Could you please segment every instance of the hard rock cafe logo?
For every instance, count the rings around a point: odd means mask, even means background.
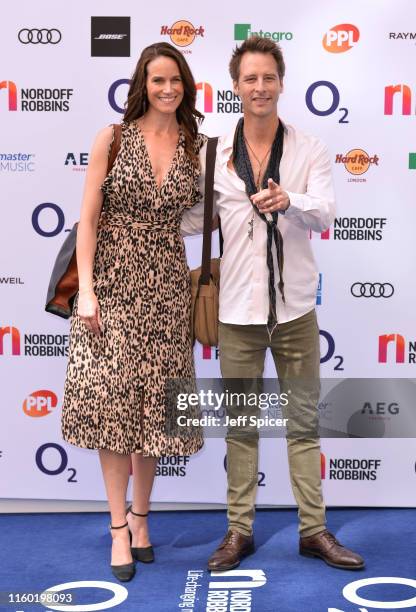
[[[183,20],[179,20],[170,27],[165,25],[161,26],[161,36],[169,36],[173,44],[179,47],[185,47],[192,44],[197,36],[203,37],[205,32],[204,26],[195,27],[189,21]]]
[[[342,154],[336,154],[335,163],[342,163],[350,174],[357,175],[361,175],[367,172],[371,165],[375,165],[378,166],[379,158],[377,155],[370,156],[363,149],[354,149],[349,151],[346,155]]]

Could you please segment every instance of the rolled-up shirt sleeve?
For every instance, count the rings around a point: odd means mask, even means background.
[[[310,161],[306,189],[306,193],[296,193],[286,190],[290,200],[290,204],[285,213],[285,218],[297,222],[301,221],[304,226],[316,232],[323,232],[331,226],[335,218],[336,213],[335,198],[332,175],[330,157],[327,147],[321,141],[317,140],[310,154]]]

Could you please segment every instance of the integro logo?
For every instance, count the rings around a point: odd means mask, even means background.
[[[401,94],[401,115],[411,115],[412,111],[411,107],[412,95],[411,89],[408,85],[401,84],[397,85],[390,85],[385,87],[384,106],[384,115],[393,115],[393,109],[394,97],[398,95],[395,94]],[[396,108],[397,110],[397,103]]]
[[[165,25],[161,26],[160,36],[169,36],[172,43],[181,48],[191,45],[194,41],[196,37],[204,37],[205,30],[203,26],[195,27],[189,21],[183,20],[179,20],[170,27]],[[188,50],[183,53],[192,53]]]
[[[350,480],[373,481],[377,480],[379,470],[382,460],[373,458],[330,458],[328,463],[325,455],[321,452],[321,478],[332,480]]]
[[[351,24],[341,24],[331,28],[331,29],[327,31],[323,38],[322,43],[325,50],[332,53],[342,53],[349,50],[358,42],[360,34],[358,28]]]
[[[388,348],[389,344],[395,345],[395,350],[390,351],[390,355],[394,354],[396,363],[416,363],[416,341],[408,342],[407,352],[406,349],[406,342],[404,337],[399,334],[385,334],[379,336],[378,363],[387,363],[388,359]]]
[[[217,90],[216,95],[215,112],[222,114],[241,114],[243,111],[241,100],[232,90]],[[213,88],[209,82],[198,82],[196,85],[198,96],[197,102],[200,109],[205,113],[210,113],[214,112],[214,93]]]
[[[293,40],[293,32],[271,31],[264,31],[260,29],[256,31],[252,30],[251,24],[234,24],[234,41],[242,41],[254,36],[271,39],[277,42],[283,40]]]
[[[23,112],[45,112],[70,111],[70,99],[75,91],[71,88],[23,88],[20,90],[21,100],[20,110]],[[0,90],[4,89],[7,91],[8,107],[9,111],[18,111],[18,92],[16,84],[12,81],[0,81]]]
[[[49,390],[39,390],[30,394],[24,401],[23,406],[23,410],[26,415],[32,417],[42,417],[50,414],[57,405],[58,399],[55,393]]]

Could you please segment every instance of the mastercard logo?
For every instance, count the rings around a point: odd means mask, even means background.
[[[24,401],[23,406],[23,410],[26,415],[32,417],[42,417],[50,414],[57,405],[58,401],[56,394],[49,390],[38,390],[29,395]]]
[[[358,42],[360,34],[358,28],[351,24],[340,24],[327,31],[323,38],[322,43],[326,51],[333,53],[341,53],[349,50]]]

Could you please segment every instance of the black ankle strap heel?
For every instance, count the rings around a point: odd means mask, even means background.
[[[134,576],[136,571],[135,566],[134,559],[132,563],[120,565],[110,565],[113,574],[119,581],[123,582],[127,582],[131,580]],[[114,526],[110,523],[109,527],[110,531],[112,530],[116,530],[128,527],[128,522],[120,526]]]
[[[132,506],[129,506],[126,511],[126,513],[129,513],[129,511],[132,515],[140,517],[147,517],[149,513],[149,511],[146,513],[145,514],[137,513],[132,510]]]
[[[135,561],[139,561],[145,563],[150,563],[154,561],[154,553],[153,548],[151,545],[147,547],[131,547],[132,556]],[[137,513],[132,510],[132,506],[128,506],[130,507],[126,510],[126,514],[130,512],[133,516],[144,517],[148,516],[149,512],[145,513],[146,514]],[[130,541],[132,541],[132,535],[130,531]]]

